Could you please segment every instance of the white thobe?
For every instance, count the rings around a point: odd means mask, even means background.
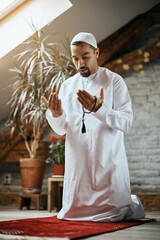
[[[144,211],[140,202],[135,196],[131,196],[130,189],[130,183],[128,167],[124,143],[124,132],[128,131],[132,124],[132,112],[131,101],[127,87],[123,79],[119,75],[108,70],[108,69],[99,67],[98,71],[94,74],[88,77],[83,77],[78,73],[64,82],[61,87],[59,97],[62,101],[63,115],[56,118],[52,116],[50,110],[47,110],[46,117],[51,127],[57,134],[62,135],[66,134],[65,157],[65,169],[62,208],[58,214],[59,219],[83,221],[90,221],[109,222],[120,221],[124,219],[139,218],[144,217]],[[83,113],[81,104],[77,100],[77,94],[78,89],[84,89],[94,96],[99,96],[101,86],[104,90],[104,100],[102,105],[96,113],[85,114],[85,119],[86,133],[81,133],[82,125],[82,117]]]

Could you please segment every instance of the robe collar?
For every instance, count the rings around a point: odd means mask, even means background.
[[[81,81],[82,89],[83,89],[89,92],[90,94],[94,95],[99,96],[100,92],[100,88],[105,86],[107,84],[106,79],[106,78],[104,79],[102,75],[101,77],[102,69],[99,67],[96,73],[93,74],[88,77],[82,77],[81,75]],[[85,84],[85,81],[87,81],[87,84]]]

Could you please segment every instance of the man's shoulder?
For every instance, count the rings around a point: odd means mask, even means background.
[[[100,81],[103,82],[106,86],[110,85],[110,84],[114,86],[122,82],[123,82],[123,78],[118,74],[106,68],[102,67],[100,67],[99,76],[100,79],[104,79]]]
[[[122,78],[120,75],[108,69],[109,68],[100,67],[101,72],[110,78]]]

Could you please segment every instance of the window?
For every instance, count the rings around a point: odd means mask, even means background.
[[[24,41],[32,35],[34,34],[33,29],[29,26],[33,23],[37,30],[41,29],[50,23],[56,18],[62,14],[68,9],[73,6],[69,0],[0,0],[0,47],[1,45],[0,52],[0,59],[8,53],[20,45]]]
[[[15,9],[21,4],[27,0],[0,0],[0,20],[3,18]]]

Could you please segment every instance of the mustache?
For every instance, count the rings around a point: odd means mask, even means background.
[[[79,70],[89,69],[87,67],[80,67]]]

